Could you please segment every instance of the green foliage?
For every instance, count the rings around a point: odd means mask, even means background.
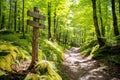
[[[97,45],[93,47],[90,53],[91,57],[92,55],[95,51],[97,51],[98,48],[99,50],[99,45]]]
[[[23,80],[42,80],[38,74],[28,74],[26,78]],[[44,78],[43,80],[45,80]]]
[[[40,50],[41,50],[43,55],[43,59],[50,60],[48,61],[62,62],[63,58],[63,50],[56,42],[52,42],[47,40],[45,40],[41,43],[40,41]]]
[[[103,63],[108,64],[110,63],[108,62],[113,62],[117,64],[120,64],[120,57],[119,59],[120,53],[120,46],[118,45],[114,46],[104,46],[98,49],[92,53],[92,57],[93,59],[97,59],[103,61]]]
[[[1,39],[4,43],[5,41],[10,43],[16,46],[18,46],[28,51],[29,51],[30,54],[30,50],[31,46],[30,48],[31,44],[31,38],[30,37],[32,36],[28,36],[27,34],[26,39],[21,39],[21,34],[17,33],[14,33],[10,31],[1,31],[0,34],[0,41]]]
[[[96,40],[92,40],[94,41],[85,42],[83,45],[82,43],[81,52],[84,56],[87,56],[94,52],[96,47],[100,47],[96,44],[98,44]]]
[[[4,72],[0,70],[0,79],[3,80],[8,80],[8,78],[4,75],[6,75],[5,72]]]
[[[13,39],[15,41],[19,39],[16,35],[12,34],[3,34],[5,35],[1,34],[0,35],[0,40],[7,41],[12,41],[13,43]]]

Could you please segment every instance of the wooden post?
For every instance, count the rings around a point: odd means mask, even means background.
[[[33,38],[32,47],[32,51],[33,55],[32,53],[33,58],[32,59],[33,63],[35,63],[35,61],[38,61],[38,42],[39,32],[39,28],[35,27],[33,27]],[[37,7],[34,7],[34,12],[39,13],[39,11]],[[33,18],[33,22],[34,21],[39,23],[39,19],[35,18]]]
[[[31,70],[34,66],[35,64],[38,60],[38,42],[39,32],[39,28],[44,28],[46,27],[42,24],[39,24],[39,19],[44,20],[45,20],[45,16],[44,16],[40,14],[39,15],[39,11],[37,7],[34,7],[34,12],[33,12],[29,10],[28,9],[27,15],[31,17],[33,17],[33,21],[29,20],[27,20],[27,24],[31,26],[33,26],[33,32],[32,45],[32,60],[30,65],[28,69],[29,70]]]
[[[33,32],[32,45],[32,61],[28,69],[30,70],[31,69],[34,67],[36,61],[38,61],[38,42],[39,32],[39,28],[34,26],[33,27]],[[34,7],[34,12],[39,13],[39,11],[37,7]],[[39,19],[35,18],[33,18],[33,21],[38,22],[39,22]]]

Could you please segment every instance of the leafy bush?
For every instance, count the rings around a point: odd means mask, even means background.
[[[43,55],[43,59],[46,59],[50,61],[61,62],[62,62],[63,58],[63,50],[56,42],[52,42],[47,40],[45,40],[41,43],[40,44],[40,48],[38,48],[42,51]]]
[[[12,43],[13,45],[18,46],[22,48],[28,50],[26,51],[30,51],[30,50],[31,46],[30,48],[31,44],[31,42],[32,38],[31,40],[32,37],[27,35],[26,33],[26,38],[25,39],[21,39],[21,34],[17,33],[15,33],[8,31],[3,31],[1,32],[0,33],[1,33],[0,36],[0,40],[4,41],[5,43],[5,41],[8,42]]]
[[[0,40],[6,41],[10,41],[13,42],[19,39],[16,35],[10,34],[8,34],[4,35],[0,34]]]
[[[25,39],[19,39],[15,41],[11,44],[17,46],[18,46],[24,49],[30,53],[31,49],[31,43],[30,43]]]
[[[91,41],[83,43],[81,49],[80,49],[82,54],[85,56],[90,55],[91,52],[93,52],[93,47],[94,47],[99,44],[96,42],[98,41],[94,40],[92,41]]]

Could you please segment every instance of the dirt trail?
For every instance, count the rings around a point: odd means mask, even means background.
[[[108,67],[106,66],[100,66],[98,62],[96,60],[92,60],[90,56],[86,57],[82,57],[82,56],[79,52],[80,48],[72,48],[71,50],[67,50],[64,57],[64,61],[62,67],[62,71],[67,75],[67,79],[65,80],[120,80],[120,79],[114,77],[109,74],[110,73],[111,73],[113,72],[109,72]]]

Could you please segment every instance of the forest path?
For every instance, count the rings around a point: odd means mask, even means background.
[[[64,80],[120,80],[120,79],[118,79],[114,77],[112,77],[109,73],[112,73],[110,72],[109,72],[108,67],[104,66],[99,66],[101,65],[97,62],[99,61],[93,60],[92,60],[90,56],[86,57],[84,57],[78,52],[80,52],[80,48],[74,48],[76,47],[72,48],[71,50],[66,50],[65,56],[64,57],[64,61],[62,65],[62,73],[63,71],[66,75],[67,77],[68,78]]]

